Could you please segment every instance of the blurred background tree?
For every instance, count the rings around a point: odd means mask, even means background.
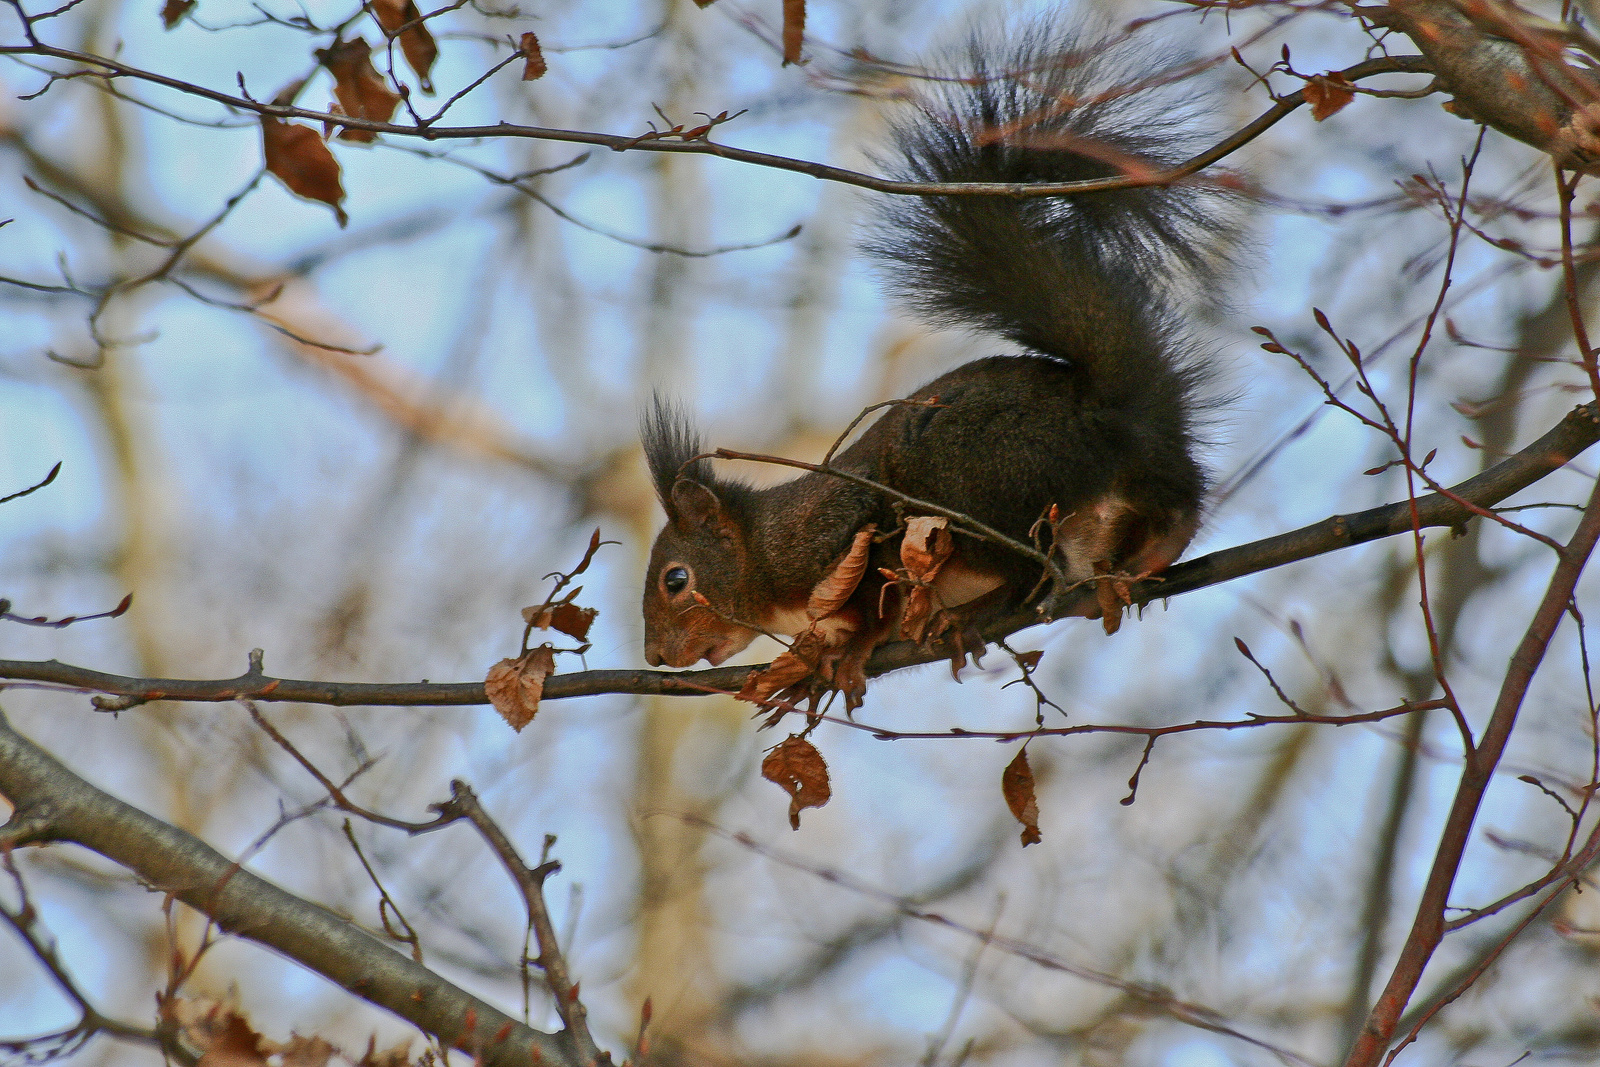
[[[58,477],[0,508],[0,650],[8,664],[53,659],[134,678],[231,678],[258,647],[272,675],[332,681],[472,680],[517,648],[522,618],[599,531],[611,541],[580,580],[598,616],[585,657],[561,657],[561,672],[640,666],[639,573],[658,515],[636,450],[634,412],[653,387],[683,398],[719,445],[815,459],[864,405],[899,395],[997,342],[921,328],[885,306],[851,247],[871,193],[726,158],[503,135],[496,123],[633,137],[715,121],[715,142],[872,173],[884,111],[988,5],[946,2],[642,4],[468,0],[424,11],[396,3],[81,0],[58,10],[7,0],[0,80],[0,496]],[[1457,705],[1334,729],[1309,722],[1148,738],[1116,730],[1032,740],[1043,843],[1023,851],[999,786],[1017,746],[957,735],[880,745],[873,732],[828,722],[812,736],[832,767],[833,800],[790,833],[785,798],[758,774],[767,734],[735,700],[609,695],[552,703],[516,735],[488,707],[263,704],[253,710],[363,809],[423,823],[463,778],[531,864],[545,849],[563,864],[544,884],[558,940],[601,1048],[648,1063],[1212,1065],[1340,1061],[1397,965],[1463,772],[1461,725],[1482,734],[1555,557],[1525,533],[1477,520],[1459,532],[1392,538],[1174,598],[1110,638],[1082,620],[1024,631],[1010,646],[1044,653],[1032,679],[1057,707],[1042,706],[998,652],[954,682],[938,667],[877,680],[859,719],[879,731],[1027,733],[1036,723],[1146,728],[1286,713],[1237,637],[1309,718],[1453,699]],[[1594,394],[1573,311],[1592,305],[1594,197],[1579,184],[1567,226],[1548,155],[1441,110],[1425,74],[1377,78],[1345,108],[1341,82],[1234,154],[1213,177],[1245,190],[1253,209],[1235,289],[1195,301],[1235,397],[1217,412],[1208,459],[1220,485],[1193,556],[1407,496],[1394,442],[1334,408],[1295,361],[1246,342],[1259,324],[1369,413],[1338,339],[1359,345],[1373,392],[1407,420],[1414,458],[1446,485],[1503,460]],[[89,781],[358,925],[415,936],[400,948],[452,983],[546,1032],[562,1025],[528,947],[522,898],[482,839],[458,828],[418,836],[349,815],[242,704],[150,700],[108,715],[73,687],[17,681],[0,698],[12,725]],[[217,1035],[237,1017],[307,1063],[328,1052],[289,1038],[313,1034],[366,1063],[445,1058],[415,1027],[243,938],[224,937],[197,958],[207,921],[92,852],[61,846],[7,852],[15,876],[0,891],[14,929],[0,947],[0,1051],[19,1062],[258,1062]],[[1586,893],[1596,756],[1594,701],[1581,629],[1572,618],[1557,633],[1487,795],[1449,901],[1465,910],[1543,886],[1445,937],[1390,1040],[1438,1008],[1403,1058],[1418,1063],[1594,1062],[1600,911]],[[1242,126],[1286,94],[1312,75],[1416,48],[1339,4],[1086,4],[1064,14],[1182,44],[1215,104],[1218,135]],[[261,117],[237,103],[273,100],[412,127],[359,141],[308,133],[266,132],[302,199],[266,170]],[[1595,480],[1591,457],[1514,498],[1516,523],[1566,542]],[[1581,13],[1564,7],[1515,25],[1582,55]],[[116,1027],[32,1042],[86,1018],[73,990]],[[784,65],[784,22],[804,10],[804,63]],[[132,592],[125,615],[55,627],[24,624],[106,610]],[[415,135],[448,102],[435,127],[479,127],[474,137]]]

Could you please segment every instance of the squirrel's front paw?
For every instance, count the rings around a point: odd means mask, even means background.
[[[820,697],[832,690],[844,693],[848,713],[861,706],[866,689],[865,665],[871,654],[882,641],[883,633],[859,633],[839,629],[827,635],[814,628],[798,636],[789,649],[762,671],[752,673],[738,696],[766,708],[776,708],[778,717],[806,702],[814,715]]]

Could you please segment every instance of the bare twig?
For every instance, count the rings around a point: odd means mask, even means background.
[[[340,809],[374,823],[414,834],[426,832],[446,824],[451,820],[441,818],[419,822],[400,820],[372,811],[354,803],[345,794],[341,785],[335,783],[322,772],[261,714],[250,699],[241,697],[239,701],[248,711],[256,725],[308,772],[327,792],[330,802]]]
[[[63,463],[58,461],[42,480],[33,485],[0,498],[0,505],[28,495],[51,484],[60,472]]]
[[[1583,518],[1554,569],[1547,590],[1512,658],[1489,721],[1478,744],[1467,753],[1462,774],[1412,926],[1387,985],[1373,1007],[1345,1062],[1346,1067],[1374,1067],[1387,1051],[1401,1015],[1419,983],[1423,971],[1447,931],[1444,915],[1455,877],[1470,838],[1471,828],[1486,790],[1509,739],[1528,688],[1572,596],[1572,591],[1600,535],[1600,485],[1597,481]]]
[[[1135,983],[1098,970],[1077,965],[1024,940],[973,927],[938,912],[931,911],[842,870],[820,866],[759,841],[746,833],[726,830],[700,815],[682,814],[674,817],[736,844],[753,853],[892,907],[906,917],[940,926],[1047,969],[1069,974],[1094,984],[1118,990],[1145,1008],[1186,1024],[1258,1047],[1301,1067],[1317,1067],[1314,1061],[1245,1033],[1226,1023],[1218,1012],[1178,998],[1165,990]]]
[[[610,1067],[610,1056],[598,1048],[588,1028],[586,1010],[579,996],[578,984],[572,980],[543,896],[543,886],[546,878],[560,869],[559,861],[547,860],[534,869],[527,867],[510,839],[484,809],[469,786],[460,780],[454,780],[451,799],[435,806],[442,819],[465,819],[472,823],[505,867],[521,893],[539,946],[538,962],[549,984],[556,1009],[575,1048],[578,1062],[586,1067]]]
[[[298,118],[377,133],[426,139],[524,138],[596,145],[618,151],[631,150],[710,155],[897,195],[959,194],[1032,197],[1074,195],[1125,188],[1169,184],[1197,173],[1247,144],[1306,102],[1303,89],[1279,98],[1271,108],[1236,133],[1172,169],[1154,174],[1054,183],[953,183],[898,181],[830,165],[720,144],[688,131],[679,139],[665,139],[659,135],[627,136],[505,123],[486,126],[442,127],[381,122],[290,105],[266,103],[136,67],[117,59],[46,44],[30,38],[27,45],[0,46],[0,55],[36,55],[82,64],[105,78],[134,78],[216,102],[237,110],[280,119]],[[1431,72],[1431,65],[1420,56],[1371,58],[1340,72],[1350,81],[1381,74]]]
[[[54,939],[43,926],[10,849],[0,850],[0,863],[10,876],[18,896],[18,905],[14,911],[0,902],[0,917],[15,931],[66,998],[79,1010],[80,1018],[72,1027],[54,1033],[25,1038],[0,1039],[0,1049],[20,1056],[23,1062],[43,1062],[74,1053],[100,1034],[160,1049],[164,1055],[187,1067],[194,1067],[198,1058],[161,1032],[107,1018],[96,1009],[79,987],[58,952]]]

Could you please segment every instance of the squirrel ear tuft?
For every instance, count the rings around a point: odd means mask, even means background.
[[[670,501],[664,502],[673,522],[681,527],[718,529],[725,525],[724,510],[720,500],[712,489],[696,481],[686,478],[679,478],[672,486]]]

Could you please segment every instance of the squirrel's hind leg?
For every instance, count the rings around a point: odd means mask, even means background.
[[[1096,602],[1106,634],[1114,634],[1120,627],[1123,609],[1132,605],[1131,583],[1158,573],[1177,559],[1198,529],[1198,513],[1168,508],[1152,513],[1137,508],[1113,491],[1053,523],[1055,549],[1065,561],[1069,579],[1094,585]]]

